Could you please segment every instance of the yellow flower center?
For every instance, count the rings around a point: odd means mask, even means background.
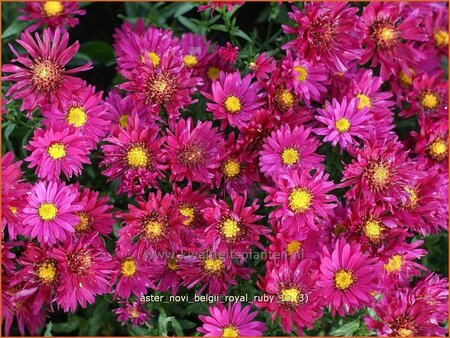
[[[403,257],[400,255],[395,255],[389,259],[387,264],[385,264],[383,265],[383,269],[389,273],[394,272],[401,270],[404,260],[403,262]]]
[[[167,262],[167,267],[171,270],[176,271],[178,269],[177,258],[173,257],[171,258],[169,258]]]
[[[224,326],[222,333],[222,337],[238,337],[238,331],[233,325],[229,325],[225,327]]]
[[[31,81],[33,85],[37,90],[42,92],[49,93],[54,91],[59,88],[62,83],[64,73],[64,69],[57,62],[45,59],[43,60],[39,60],[32,66],[33,73]]]
[[[289,202],[289,205],[290,209],[296,213],[302,213],[306,211],[310,206],[312,201],[312,196],[308,190],[301,188],[297,188],[293,189],[288,198]]]
[[[281,154],[281,157],[283,164],[287,165],[291,165],[296,164],[299,160],[299,153],[295,148],[289,147],[290,148],[285,148]]]
[[[296,78],[297,81],[301,82],[305,80],[306,80],[308,74],[307,70],[303,67],[299,66],[295,66],[297,67],[294,67],[294,72],[295,70],[298,74]]]
[[[207,76],[210,80],[217,79],[215,80],[219,79],[219,77],[220,69],[216,67],[211,66],[212,67],[209,67],[207,72]]]
[[[132,146],[128,151],[126,157],[128,165],[134,168],[142,168],[147,166],[149,161],[149,158],[148,153],[146,149],[139,145],[135,145],[137,146]]]
[[[389,167],[383,163],[372,163],[369,167],[367,174],[368,178],[372,185],[376,188],[382,188],[387,184],[388,184],[390,177]]]
[[[241,101],[236,96],[230,95],[224,102],[224,106],[227,111],[231,113],[238,113],[241,109]]]
[[[88,215],[84,212],[80,212],[76,215],[78,215],[80,220],[78,224],[74,227],[76,232],[79,233],[86,233],[90,228],[90,219]]]
[[[181,205],[178,209],[181,215],[188,218],[184,222],[183,220],[183,224],[187,226],[191,224],[195,217],[195,208],[191,206],[187,205]]]
[[[43,9],[46,15],[50,17],[53,16],[59,15],[63,10],[64,9],[62,3],[58,1],[46,1],[43,6]]]
[[[136,264],[133,258],[129,257],[124,260],[123,261],[121,264],[121,274],[126,277],[131,277],[136,274],[137,269]]]
[[[152,63],[153,66],[156,67],[160,64],[160,58],[156,53],[152,52],[148,52],[147,54],[149,58]],[[140,56],[141,62],[145,62],[145,59],[143,55]]]
[[[240,163],[232,159],[228,159],[230,160],[225,161],[223,165],[222,166],[222,172],[226,178],[233,178],[239,175],[241,169],[240,168]]]
[[[436,139],[436,140],[431,143],[428,147],[428,153],[433,159],[437,161],[441,161],[446,157],[448,149],[447,145],[445,141],[439,138]]]
[[[52,159],[57,160],[62,158],[66,156],[66,152],[65,147],[63,144],[59,143],[54,143],[52,144],[51,144],[47,150],[47,151],[49,155]]]
[[[128,124],[128,115],[124,114],[122,114],[119,119],[119,124],[122,128],[126,128]]]
[[[409,193],[409,201],[406,205],[407,208],[411,210],[417,205],[418,201],[417,191],[413,188],[408,187],[404,187],[404,190]]]
[[[227,218],[226,220],[222,222],[221,227],[221,232],[226,239],[229,240],[236,239],[242,230],[239,227],[238,222],[230,218]]]
[[[412,336],[412,331],[406,328],[400,328],[398,331],[399,336],[402,337],[407,337]]]
[[[40,217],[43,221],[49,221],[54,220],[58,212],[58,208],[52,203],[44,203],[42,204],[41,204],[38,210],[38,213]]]
[[[355,282],[355,278],[353,274],[350,270],[346,270],[342,269],[337,271],[334,275],[334,284],[337,289],[342,290],[346,290],[351,287],[354,283]]]
[[[392,40],[395,36],[395,31],[391,28],[387,27],[383,27],[380,32],[379,35],[380,39],[385,42],[388,42]]]
[[[222,270],[223,266],[222,260],[218,258],[216,259],[212,258],[208,258],[203,261],[203,266],[207,273],[216,274]]]
[[[372,219],[367,221],[366,221],[363,226],[363,231],[366,237],[370,239],[371,240],[378,240],[383,232],[384,228],[380,223],[378,220]]]
[[[51,283],[55,280],[57,275],[56,264],[51,260],[47,260],[37,266],[37,275],[40,279],[42,283],[47,284]]]
[[[198,59],[193,55],[186,55],[183,59],[184,65],[189,68],[191,68],[195,67],[198,63]]]
[[[346,132],[349,130],[350,126],[350,122],[348,119],[344,118],[341,118],[337,120],[335,124],[337,130],[341,133]]]
[[[249,65],[249,69],[252,71],[256,71],[258,68],[257,64],[254,62],[250,62]]]
[[[13,206],[11,206],[9,207],[10,211],[14,214],[17,214],[17,207]]]
[[[139,316],[139,311],[135,308],[133,308],[130,312],[131,317],[134,318],[138,318]]]
[[[149,220],[145,222],[145,234],[147,238],[159,238],[163,233],[163,225],[160,221],[156,220]]]
[[[371,101],[369,97],[364,94],[357,94],[356,97],[357,98],[359,99],[358,107],[358,110],[360,110],[364,108],[370,108],[371,106]]]
[[[294,240],[290,242],[286,245],[286,251],[289,256],[291,256],[295,253],[298,253],[301,248],[302,244],[301,242],[297,240]]]
[[[436,46],[440,47],[444,47],[448,46],[449,42],[449,33],[444,30],[437,30],[439,31],[435,31],[434,34],[433,34]]]
[[[285,111],[289,110],[294,104],[295,102],[295,96],[289,91],[285,89],[281,88],[280,88],[276,90],[275,95],[275,103],[280,110]]]
[[[399,81],[401,86],[404,87],[408,87],[412,85],[413,80],[412,75],[414,75],[414,73],[412,69],[410,69],[411,75],[411,76],[402,70],[400,71],[399,76]]]
[[[298,300],[300,293],[298,289],[294,287],[290,287],[292,288],[283,289],[281,293],[282,300],[283,302],[296,303],[298,302]]]
[[[68,123],[73,126],[77,128],[84,126],[86,122],[88,117],[85,110],[81,107],[71,107],[69,110],[67,117]]]
[[[423,108],[431,110],[435,109],[438,105],[438,98],[435,94],[431,92],[428,92],[424,94],[421,100],[421,104]]]

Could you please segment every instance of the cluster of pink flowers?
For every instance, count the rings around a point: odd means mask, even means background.
[[[141,326],[151,318],[140,298],[153,290],[175,294],[183,287],[201,293],[226,295],[231,287],[255,276],[255,269],[249,267],[249,256],[256,251],[265,253],[265,271],[255,286],[272,301],[256,301],[250,306],[216,304],[209,309],[210,315],[198,316],[204,324],[197,331],[208,336],[260,336],[267,328],[254,309],[268,312],[274,322],[278,317],[283,332],[309,330],[328,308],[332,316],[351,315],[365,308],[372,308],[377,317],[365,316],[366,326],[381,336],[446,335],[442,324],[447,317],[447,281],[418,263],[426,253],[416,235],[426,236],[448,229],[448,84],[440,65],[448,50],[447,7],[439,4],[374,2],[359,8],[347,3],[307,3],[302,10],[293,5],[289,17],[293,23],[282,28],[291,39],[283,46],[284,54],[278,61],[264,52],[250,59],[244,72],[239,70],[239,49],[231,44],[220,46],[193,32],[175,36],[172,31],[145,25],[143,21],[123,24],[114,34],[117,70],[125,80],[106,95],[72,74],[91,69],[91,64],[68,70],[67,65],[79,48],[78,42],[68,46],[69,35],[63,27],[77,24],[76,14],[84,14],[75,3],[26,3],[24,20],[39,20],[15,42],[26,50],[22,55],[11,46],[16,59],[2,67],[4,81],[13,83],[6,95],[9,100],[22,100],[21,108],[29,117],[38,112],[43,119],[26,148],[29,154],[23,161],[15,161],[11,152],[2,158],[2,272],[2,307],[7,335],[15,318],[22,334],[35,333],[55,307],[69,313],[95,302],[95,296],[110,293],[120,306],[116,311],[119,321]],[[73,182],[91,162],[98,147],[101,151],[100,171],[130,203],[125,211],[114,208],[105,195]],[[405,139],[397,137],[395,121],[413,117],[419,128]],[[25,164],[37,174],[36,181],[24,180],[20,167]],[[198,117],[190,107],[205,101],[206,113]],[[340,163],[329,163],[325,149],[332,151]],[[115,240],[114,250],[107,250],[105,242]],[[42,24],[49,26],[40,33],[33,33]]]

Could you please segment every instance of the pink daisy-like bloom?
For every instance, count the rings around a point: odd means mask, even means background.
[[[144,122],[145,120],[146,124],[154,125],[155,119],[149,119],[148,115],[145,110],[145,107],[137,107],[133,102],[130,96],[125,96],[123,99],[119,89],[115,88],[110,91],[104,102],[106,109],[107,116],[105,118],[109,123],[109,130],[111,131],[118,126],[126,129],[128,125],[129,120],[133,119],[133,116],[137,116],[139,121]]]
[[[42,111],[43,115],[46,119],[43,120],[44,124],[49,125],[55,125],[67,127],[71,126],[90,143],[90,148],[95,148],[100,139],[104,137],[109,128],[110,124],[106,117],[107,115],[107,107],[103,104],[102,97],[103,92],[99,92],[95,93],[95,87],[89,85],[81,88],[74,91],[72,98],[63,100],[60,104],[52,104],[46,107]]]
[[[22,21],[35,21],[37,22],[26,28],[28,32],[33,32],[41,26],[46,26],[52,29],[65,26],[72,27],[76,26],[79,22],[77,15],[85,15],[86,11],[82,9],[79,9],[79,3],[62,1],[39,1],[34,2],[26,2],[23,8],[18,10],[23,14],[17,18]]]
[[[225,47],[220,47],[219,52],[219,56],[221,60],[225,63],[234,64],[236,61],[238,57],[239,52],[239,48],[237,46],[233,46],[230,42],[227,42]]]
[[[328,302],[331,307],[331,313],[333,317],[337,311],[340,316],[344,316],[346,311],[351,315],[353,311],[363,306],[370,305],[374,299],[370,292],[374,290],[377,286],[379,276],[377,266],[377,258],[373,258],[362,253],[358,244],[348,243],[342,238],[336,241],[334,250],[330,253],[326,246],[323,247],[323,254],[320,267],[321,275],[317,285],[322,288],[324,297]]]
[[[258,82],[251,83],[252,76],[248,73],[242,80],[240,72],[236,72],[228,74],[220,72],[219,80],[212,83],[212,93],[201,92],[205,97],[213,102],[207,103],[207,110],[213,113],[215,119],[222,120],[222,130],[229,124],[233,127],[241,128],[246,126],[257,108],[261,107],[265,103],[261,100],[265,94],[260,93],[261,88]]]
[[[403,337],[414,336],[443,336],[447,333],[446,329],[440,326],[438,322],[434,319],[436,308],[424,299],[418,299],[409,288],[399,289],[387,288],[380,300],[373,305],[372,307],[377,317],[375,319],[369,316],[365,316],[365,321],[368,328],[372,330],[376,330],[377,335],[384,336],[399,336]]]
[[[139,302],[135,300],[131,303],[128,303],[128,301],[119,301],[120,307],[112,311],[117,315],[117,320],[121,322],[123,325],[127,325],[130,321],[133,326],[142,326],[147,323],[150,318],[150,312],[145,308],[144,304]]]
[[[81,71],[85,71],[91,68],[91,63],[68,70],[67,71],[66,66],[79,49],[79,43],[76,42],[68,48],[69,34],[57,27],[53,33],[50,29],[43,30],[43,40],[36,32],[34,40],[30,33],[26,31],[22,33],[19,40],[16,40],[26,51],[28,55],[20,55],[11,45],[10,47],[16,58],[12,60],[12,64],[3,65],[2,72],[11,74],[3,77],[3,81],[10,81],[16,83],[9,88],[6,96],[15,99],[24,99],[20,110],[25,110],[31,113],[36,107],[41,107],[45,104],[64,99],[71,96],[72,91],[82,86],[84,82],[80,79],[70,75]]]
[[[150,268],[150,267],[148,262],[139,256],[135,246],[128,244],[118,246],[116,244],[116,253],[114,273],[112,275],[112,280],[117,280],[117,283],[114,289],[114,295],[119,298],[126,299],[132,294],[138,297],[146,294],[149,287],[155,287],[150,278],[155,274]]]
[[[249,63],[248,67],[252,73],[253,76],[261,83],[269,79],[270,75],[276,68],[276,62],[274,58],[270,56],[264,52],[259,54],[257,58],[253,61]]]
[[[96,241],[96,236],[93,236],[89,239],[85,238],[81,240],[75,241],[72,239],[65,243],[53,248],[50,255],[56,262],[58,266],[60,278],[60,282],[56,294],[56,304],[66,312],[74,312],[79,304],[83,308],[95,302],[95,296],[105,294],[109,291],[112,283],[111,276],[113,272],[113,267],[112,258],[106,249],[100,241]]]
[[[400,13],[404,4],[396,3],[373,2],[364,7],[363,13],[361,17],[361,26],[365,34],[363,45],[365,45],[364,51],[359,64],[364,64],[372,60],[370,66],[375,67],[381,64],[380,75],[383,80],[388,80],[391,75],[397,75],[401,69],[408,74],[410,74],[408,66],[416,64],[425,58],[424,54],[414,47],[412,42],[419,41],[427,41],[427,36],[421,24],[422,20],[418,16],[419,12],[418,10],[411,12],[406,17],[402,17]]]
[[[219,0],[221,1],[208,1],[207,4],[198,6],[198,10],[199,12],[204,11],[208,9],[211,9],[211,15],[213,14],[215,10],[220,10],[224,8],[229,12],[232,11],[235,5],[241,5],[245,3],[245,1],[225,1]]]
[[[194,74],[203,74],[206,66],[213,55],[209,51],[210,46],[211,42],[206,40],[204,36],[196,34],[190,33],[184,33],[180,40],[180,45],[183,55],[183,62],[185,67],[192,70]]]
[[[441,278],[435,273],[427,273],[426,277],[417,282],[412,291],[416,297],[416,299],[420,299],[426,301],[428,305],[433,306],[436,310],[432,313],[438,322],[442,322],[448,318],[448,278]]]
[[[281,62],[280,66],[282,75],[286,80],[286,86],[287,90],[293,91],[298,97],[303,98],[309,107],[311,100],[319,101],[321,95],[327,91],[326,86],[328,83],[328,70],[324,65],[318,62],[309,62],[304,59],[301,59],[293,56],[289,50],[286,51],[286,57]]]
[[[209,337],[243,337],[247,336],[252,337],[260,337],[267,329],[266,325],[262,322],[254,320],[258,313],[257,311],[251,312],[250,304],[242,308],[241,303],[237,302],[238,303],[228,303],[227,309],[220,302],[215,306],[209,307],[210,316],[199,315],[199,319],[203,322],[202,326],[197,328],[197,331]]]
[[[161,292],[171,291],[171,295],[176,295],[181,284],[181,276],[179,273],[179,260],[178,255],[174,252],[168,252],[166,251],[164,256],[167,258],[157,261],[153,261],[152,269],[156,272],[155,280],[159,281],[155,289]]]
[[[191,97],[196,90],[197,86],[201,86],[203,83],[200,77],[192,76],[191,72],[185,67],[179,50],[169,49],[160,57],[160,64],[156,68],[149,55],[144,55],[144,62],[131,71],[124,71],[121,73],[129,80],[118,87],[129,91],[135,104],[145,106],[150,113],[154,115],[158,115],[164,106],[170,119],[179,117],[179,110],[195,102]]]
[[[82,211],[83,207],[80,203],[77,203],[78,196],[78,192],[70,186],[66,186],[63,182],[55,181],[44,182],[39,180],[34,186],[28,198],[28,204],[23,210],[23,216],[22,220],[23,228],[23,235],[36,238],[41,245],[53,245],[59,241],[64,241],[72,235],[75,231],[74,226],[80,222],[76,212]]]
[[[294,324],[297,330],[297,335],[301,336],[303,327],[311,329],[315,321],[322,316],[323,300],[322,295],[317,288],[318,272],[312,265],[312,261],[308,259],[301,260],[291,259],[280,264],[276,262],[271,269],[268,269],[264,278],[257,282],[259,288],[263,291],[263,295],[271,297],[269,301],[256,301],[255,305],[271,314],[272,322],[279,316],[281,323],[281,327],[285,333],[291,333]]]
[[[292,130],[288,124],[284,124],[275,130],[264,140],[263,149],[259,152],[260,156],[259,163],[261,171],[266,177],[273,177],[274,175],[287,174],[291,171],[300,168],[304,168],[308,169],[314,168],[319,169],[323,168],[322,162],[324,157],[315,153],[319,146],[319,142],[311,133],[311,128],[304,128],[304,125],[292,127]]]
[[[213,127],[211,121],[204,122],[198,121],[195,127],[192,118],[185,120],[182,117],[178,122],[174,122],[167,131],[167,140],[165,148],[165,152],[170,170],[170,180],[180,181],[186,178],[190,181],[210,184],[215,175],[215,172],[220,165],[220,160],[224,142],[222,137],[218,132],[217,128]]]
[[[256,152],[261,150],[263,145],[264,140],[268,137],[278,123],[277,124],[276,118],[270,110],[266,109],[261,109],[256,112],[252,117],[247,127],[241,129],[240,131],[243,136],[243,143],[247,149],[251,152]]]
[[[201,211],[208,225],[204,230],[205,235],[203,241],[208,245],[212,246],[213,250],[224,251],[231,251],[236,255],[236,259],[240,257],[242,263],[245,258],[242,254],[250,252],[252,246],[256,246],[262,249],[263,247],[260,242],[260,237],[268,233],[269,229],[256,223],[261,219],[261,216],[256,215],[256,211],[259,209],[258,200],[254,199],[251,205],[247,207],[245,206],[247,199],[247,191],[241,196],[232,191],[231,196],[232,208],[229,207],[225,201],[221,200],[211,199],[209,205]]]
[[[346,2],[318,2],[314,3],[307,3],[303,13],[296,6],[292,6],[292,11],[287,15],[299,26],[293,27],[282,25],[284,33],[296,35],[295,39],[285,44],[282,48],[295,50],[299,56],[310,62],[323,62],[328,68],[334,72],[343,72],[347,71],[349,62],[360,58],[362,51],[360,37],[361,33],[358,25],[359,19],[356,15],[358,8],[349,6]]]
[[[202,186],[194,190],[192,186],[192,182],[188,182],[188,184],[183,188],[178,187],[177,185],[173,184],[172,188],[172,192],[177,205],[178,212],[183,219],[183,225],[188,228],[193,229],[200,227],[205,225],[205,221],[201,212],[206,205],[206,200],[209,196],[208,195],[209,186]]]
[[[441,55],[448,55],[449,36],[448,27],[448,7],[441,7],[426,15],[424,22],[426,31],[428,35],[429,39],[429,44],[438,50]]]
[[[142,195],[146,189],[157,185],[157,179],[163,176],[162,170],[166,168],[161,148],[166,138],[159,135],[159,128],[152,125],[146,125],[144,128],[144,122],[140,121],[138,116],[134,115],[128,120],[126,128],[117,128],[113,130],[109,136],[104,139],[105,144],[101,145],[104,157],[100,165],[106,168],[102,173],[108,177],[108,182],[120,178],[119,192],[126,193],[130,196],[134,194],[138,195]]]
[[[263,186],[263,190],[269,194],[264,201],[268,207],[279,207],[270,213],[270,219],[280,220],[287,231],[290,234],[296,231],[302,231],[303,228],[310,228],[317,231],[317,219],[322,218],[326,220],[331,214],[336,202],[336,197],[328,193],[334,189],[334,182],[328,181],[329,175],[321,171],[317,171],[312,175],[299,168],[292,171],[288,174],[277,176],[275,188],[267,186]]]
[[[5,236],[5,228],[8,228],[8,235],[10,240],[16,239],[17,235],[22,232],[22,228],[21,221],[18,216],[22,214],[22,210],[27,204],[27,196],[30,189],[31,185],[22,178],[22,172],[20,168],[22,161],[15,162],[13,153],[8,152],[2,156],[2,174],[1,172],[2,192],[1,198],[2,206],[2,228],[3,236]]]
[[[90,190],[89,188],[80,188],[79,184],[72,186],[79,191],[79,196],[76,202],[82,205],[83,209],[77,213],[80,221],[74,226],[76,235],[91,235],[95,232],[106,236],[111,233],[114,222],[112,211],[113,206],[108,204],[108,196],[99,197],[99,192]]]
[[[35,131],[33,136],[28,145],[23,147],[32,153],[24,160],[30,163],[28,168],[36,168],[36,172],[39,178],[49,180],[58,179],[62,173],[68,178],[80,175],[82,171],[83,164],[90,164],[89,154],[90,150],[90,144],[86,141],[86,137],[80,135],[71,127],[63,128],[59,126],[57,127],[52,127],[45,129],[40,128]]]
[[[356,138],[363,141],[367,139],[373,129],[373,126],[367,122],[372,120],[372,114],[369,113],[367,108],[358,109],[359,101],[355,98],[348,100],[345,96],[340,102],[333,98],[331,103],[327,100],[325,104],[325,109],[318,109],[318,114],[315,118],[323,125],[327,125],[324,127],[316,128],[314,132],[318,135],[324,136],[323,141],[326,142],[331,142],[333,146],[339,145],[341,149],[345,149],[349,146],[358,145]]]
[[[163,252],[167,250],[175,251],[179,248],[181,240],[178,235],[178,228],[182,223],[182,218],[175,208],[175,202],[173,196],[169,194],[163,194],[159,189],[156,194],[150,193],[146,202],[141,197],[137,201],[138,206],[128,205],[129,211],[120,214],[119,217],[123,219],[125,224],[119,231],[119,236],[118,245],[130,245],[133,243],[137,243],[139,255],[146,251],[150,252],[155,257],[151,257],[152,260],[159,257],[153,253]]]

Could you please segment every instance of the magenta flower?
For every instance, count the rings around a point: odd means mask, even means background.
[[[349,146],[358,145],[356,138],[363,141],[367,139],[374,127],[367,121],[372,121],[372,114],[368,113],[368,109],[364,108],[360,110],[358,109],[359,103],[359,99],[352,99],[348,100],[345,96],[340,103],[335,99],[333,98],[331,103],[326,100],[325,109],[318,109],[319,115],[315,117],[323,126],[323,124],[327,126],[325,127],[315,129],[315,133],[324,137],[323,142],[331,142],[334,147],[338,144],[342,149],[346,149]]]
[[[65,26],[72,27],[76,26],[79,22],[77,15],[85,15],[86,11],[82,9],[79,9],[79,3],[75,2],[59,1],[38,1],[34,2],[25,2],[24,7],[18,10],[23,14],[17,18],[22,21],[37,21],[26,29],[31,33],[41,26],[46,26],[52,29],[60,28]]]
[[[360,21],[356,15],[358,8],[349,6],[347,2],[315,2],[313,3],[307,3],[303,13],[296,7],[292,5],[292,11],[288,15],[298,26],[294,28],[283,24],[283,29],[285,33],[295,35],[295,39],[285,44],[282,48],[295,50],[300,57],[305,59],[310,62],[323,62],[332,72],[343,72],[347,71],[349,63],[360,58],[362,51],[360,38],[361,34],[358,23]]]
[[[180,45],[183,55],[183,62],[185,67],[192,70],[194,74],[206,76],[205,69],[212,56],[209,50],[211,42],[206,40],[204,36],[202,35],[190,33],[184,33],[181,37],[180,41]]]
[[[235,5],[241,5],[245,3],[245,1],[225,1],[219,0],[221,1],[208,1],[207,4],[201,5],[197,8],[199,12],[204,11],[208,9],[211,9],[211,15],[213,14],[215,10],[226,8],[227,11],[232,11]]]
[[[426,16],[424,22],[426,31],[428,35],[429,45],[437,49],[441,55],[445,55],[448,56],[449,34],[448,29],[448,7],[443,6],[438,8]]]
[[[242,308],[240,302],[237,303],[229,303],[226,309],[220,302],[215,306],[209,307],[210,316],[199,315],[199,319],[203,322],[203,326],[197,328],[197,330],[205,336],[220,337],[243,337],[247,336],[252,337],[257,337],[262,336],[267,329],[266,325],[262,322],[254,320],[258,312],[250,312],[250,306],[248,305]]]
[[[23,210],[23,235],[36,238],[41,245],[53,245],[60,241],[64,241],[72,235],[75,231],[74,227],[80,221],[77,212],[82,210],[83,206],[76,202],[78,195],[77,191],[61,182],[57,181],[44,182],[39,180],[34,186],[28,198],[28,204]]]
[[[225,47],[220,47],[219,52],[219,56],[222,62],[226,63],[233,64],[235,63],[238,57],[239,49],[237,46],[232,46],[230,42],[227,42]]]
[[[171,128],[167,132],[167,144],[165,148],[165,152],[170,170],[170,174],[171,180],[180,181],[186,178],[190,181],[194,181],[202,183],[211,183],[214,177],[214,173],[220,165],[219,161],[223,150],[223,137],[218,133],[217,128],[213,127],[211,121],[203,122],[198,121],[195,127],[192,118],[185,120],[181,118],[178,122],[172,124]]]
[[[125,129],[126,129],[130,120],[137,116],[140,122],[144,122],[148,125],[155,126],[155,120],[149,117],[146,111],[145,107],[139,107],[134,104],[131,97],[129,96],[122,97],[119,89],[115,89],[110,91],[107,97],[104,102],[104,104],[107,108],[105,120],[109,121],[109,130],[113,131],[117,125]]]
[[[249,74],[242,79],[239,72],[227,74],[220,72],[220,76],[218,81],[213,82],[211,94],[205,92],[201,93],[208,99],[213,102],[207,104],[207,110],[213,113],[215,119],[222,120],[222,130],[226,127],[227,123],[233,127],[241,128],[246,126],[257,108],[263,106],[263,101],[259,100],[265,95],[260,93],[261,88],[258,82],[251,83],[251,75]]]
[[[135,326],[142,326],[147,323],[150,318],[150,312],[145,308],[144,304],[137,301],[133,301],[132,303],[128,303],[128,301],[119,301],[120,307],[112,311],[117,314],[117,320],[121,322],[123,326],[130,322]]]
[[[250,62],[248,67],[252,73],[253,76],[261,83],[269,79],[270,74],[275,70],[276,66],[276,62],[274,58],[270,56],[264,52],[260,54],[254,61]]]
[[[311,128],[295,127],[291,130],[288,124],[284,124],[272,132],[264,141],[263,148],[259,153],[260,155],[259,163],[261,170],[266,177],[273,177],[274,175],[287,174],[298,168],[322,168],[323,156],[315,154],[320,142],[311,135]]]
[[[49,129],[37,129],[34,134],[28,145],[24,148],[32,153],[24,160],[30,163],[28,168],[36,168],[36,172],[39,178],[48,180],[59,179],[61,172],[69,179],[74,175],[77,176],[82,173],[83,164],[90,164],[89,154],[90,150],[90,144],[86,142],[86,138],[76,133],[75,129],[71,127],[63,128],[50,127]]]
[[[69,33],[57,27],[53,33],[49,28],[43,31],[43,40],[36,32],[34,40],[30,33],[26,31],[22,33],[19,40],[16,40],[26,51],[28,55],[21,55],[11,46],[11,50],[17,58],[12,60],[13,64],[7,64],[2,66],[2,72],[11,74],[3,77],[3,81],[11,81],[16,83],[8,89],[6,96],[15,99],[24,99],[20,110],[25,110],[31,113],[36,107],[40,107],[55,100],[59,100],[70,97],[73,90],[80,88],[83,84],[82,80],[70,75],[78,72],[87,70],[91,68],[90,63],[79,67],[68,70],[65,68],[68,63],[76,53],[79,48],[79,43],[76,42],[68,48]]]
[[[330,253],[328,249],[324,246],[320,266],[321,276],[318,282],[318,286],[322,288],[324,297],[331,307],[331,313],[333,317],[337,311],[340,316],[344,316],[346,311],[351,315],[358,308],[369,305],[374,299],[370,292],[375,290],[378,284],[379,272],[376,262],[378,258],[372,258],[362,253],[358,244],[348,243],[343,239],[337,239],[334,250]]]

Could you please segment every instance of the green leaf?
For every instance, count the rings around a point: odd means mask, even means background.
[[[15,128],[16,124],[12,123],[8,123],[5,128],[3,134],[4,138],[7,140],[8,140],[10,135]]]
[[[22,32],[25,28],[31,25],[35,21],[20,21],[17,19],[3,32],[2,37],[4,39],[5,39],[12,36]]]
[[[169,318],[173,318],[170,322],[177,336],[184,336],[183,328],[182,327],[178,321],[173,317],[169,317]]]
[[[193,9],[196,5],[192,3],[188,2],[180,4],[177,10],[175,11],[174,16],[176,18],[177,18],[182,15],[188,12]]]
[[[111,61],[115,58],[113,50],[110,45],[103,41],[88,41],[90,42],[83,43],[80,47],[80,53],[90,58],[93,64],[105,64]]]
[[[217,24],[210,26],[211,31],[212,30],[215,30],[224,32],[228,32],[228,30],[225,25],[221,24]]]
[[[180,23],[193,32],[196,33],[198,32],[198,25],[194,24],[191,20],[183,16],[180,16],[177,18]]]
[[[244,39],[248,41],[249,42],[253,42],[253,41],[246,33],[239,29],[238,29],[235,34],[235,35]]]
[[[335,336],[351,336],[360,329],[360,320],[358,319],[356,320],[345,324],[339,328],[330,332],[330,335]]]
[[[52,328],[52,323],[51,321],[47,324],[46,329],[44,335],[45,336],[52,336],[52,332],[51,334]]]

